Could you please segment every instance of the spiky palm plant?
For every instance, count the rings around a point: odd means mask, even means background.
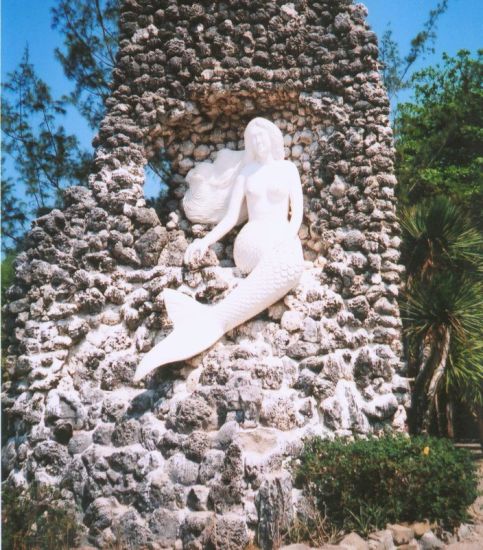
[[[483,330],[483,309],[481,275],[483,240],[479,232],[469,224],[460,209],[443,196],[430,201],[420,204],[403,212],[401,223],[403,230],[403,259],[407,267],[407,286],[402,300],[401,307],[407,341],[408,359],[415,378],[412,413],[412,428],[415,432],[429,431],[431,421],[446,416],[446,426],[438,425],[440,434],[452,435],[452,403],[457,396],[475,407],[483,401],[483,352],[481,342]]]
[[[483,351],[480,343],[482,335],[483,315],[482,286],[479,281],[459,275],[440,272],[429,279],[415,281],[409,287],[402,305],[402,311],[409,347],[413,350],[416,361],[416,371],[413,400],[413,426],[416,431],[427,431],[435,411],[439,417],[441,402],[449,404],[456,394],[465,396],[475,404],[482,400],[481,387],[483,380]]]
[[[403,231],[403,241],[402,252],[409,280],[430,278],[438,271],[468,273],[480,271],[483,265],[482,257],[483,239],[479,231],[473,227],[461,209],[444,196],[438,196],[432,199],[403,210],[400,217],[400,221]]]

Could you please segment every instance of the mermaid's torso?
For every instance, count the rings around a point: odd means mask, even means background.
[[[288,217],[289,205],[289,197],[292,163],[283,160],[272,163],[266,166],[253,164],[246,167],[242,173],[245,178],[245,194],[249,216],[249,220],[239,233],[234,243],[234,260],[238,268],[245,273],[250,273],[265,254],[272,251],[281,244],[296,240],[297,238],[290,234],[290,229]]]

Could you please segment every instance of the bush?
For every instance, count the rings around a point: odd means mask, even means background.
[[[8,252],[4,258],[1,262],[1,300],[2,304],[6,304],[6,290],[13,284],[15,271],[13,265],[16,256],[16,252]]]
[[[6,550],[51,550],[55,548],[59,550],[66,550],[76,545],[79,532],[79,526],[76,520],[74,511],[69,509],[60,498],[60,494],[56,489],[32,485],[28,491],[5,484],[2,490],[2,548]]]
[[[306,494],[315,498],[319,511],[338,527],[363,533],[371,528],[378,529],[390,523],[428,519],[451,529],[466,519],[468,507],[477,497],[477,484],[476,469],[468,452],[454,447],[449,440],[425,437],[385,436],[378,439],[374,438],[352,441],[342,440],[328,441],[317,438],[307,440],[296,468],[296,482],[303,487]]]

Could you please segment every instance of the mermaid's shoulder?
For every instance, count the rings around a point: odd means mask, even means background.
[[[276,161],[282,164],[286,167],[292,170],[294,170],[298,172],[298,169],[294,162],[288,159],[283,159],[278,161]]]
[[[300,174],[298,169],[295,163],[290,160],[286,159],[284,159],[279,161],[283,166],[283,168],[288,178],[292,181],[296,183],[301,180],[300,179]]]

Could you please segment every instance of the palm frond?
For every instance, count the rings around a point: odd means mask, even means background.
[[[403,243],[402,254],[409,278],[430,276],[436,271],[450,268],[462,268],[466,270],[481,270],[483,265],[483,237],[477,229],[472,226],[460,208],[444,196],[439,196],[412,207],[403,209],[400,216],[400,221],[403,231]]]
[[[480,281],[457,274],[449,273],[437,273],[429,280],[413,282],[405,292],[401,305],[401,310],[407,336],[423,338],[430,333],[437,333],[446,326],[452,329],[454,338],[463,342],[481,333],[483,322],[483,310],[482,285]]]
[[[472,407],[483,405],[483,342],[480,334],[480,337],[469,340],[464,345],[460,342],[454,342],[451,349],[444,382],[446,392],[462,399]]]

